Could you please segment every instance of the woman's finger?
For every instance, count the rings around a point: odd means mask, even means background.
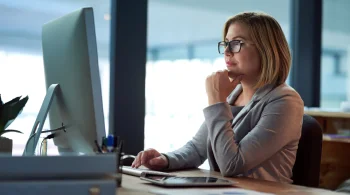
[[[142,154],[141,159],[140,157],[140,161],[141,165],[145,164],[146,162],[147,164],[149,153],[148,151],[144,151]]]
[[[135,160],[135,168],[138,168],[141,164],[141,157],[143,153],[143,151],[142,151],[140,152],[139,152]]]

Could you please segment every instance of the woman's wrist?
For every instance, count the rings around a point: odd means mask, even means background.
[[[164,156],[167,162],[167,165],[162,169],[169,169],[169,158],[166,154],[162,153],[160,154],[163,156]]]
[[[209,106],[219,103],[225,102],[226,100],[227,99],[221,98],[216,97],[218,98],[210,98],[209,96],[208,101]]]

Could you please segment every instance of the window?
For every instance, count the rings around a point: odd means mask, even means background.
[[[339,110],[342,101],[350,100],[350,87],[349,85],[350,63],[349,59],[350,55],[350,25],[347,19],[350,16],[347,10],[350,9],[350,2],[345,0],[323,0],[323,15],[322,46],[321,69],[321,108],[335,110]]]

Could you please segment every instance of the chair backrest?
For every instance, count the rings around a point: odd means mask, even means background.
[[[308,115],[304,114],[303,118],[303,122],[301,136],[298,147],[295,164],[293,168],[293,174],[292,178],[293,180],[293,184],[305,186],[310,187],[318,187],[320,178],[320,168],[322,148],[322,128],[318,122],[312,117]]]

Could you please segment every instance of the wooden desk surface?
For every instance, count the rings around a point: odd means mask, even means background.
[[[327,190],[315,188],[309,188],[301,186],[259,180],[248,178],[225,178],[233,181],[238,182],[233,188],[236,189],[240,189],[252,190],[260,192],[276,194],[312,194],[329,195],[344,194]],[[195,193],[206,194],[213,193],[212,189],[221,190],[224,188],[213,188],[209,187],[201,188],[169,188],[159,187],[151,184],[146,181],[141,180],[137,177],[123,174],[122,186],[117,191],[117,195],[123,195],[156,194],[167,194],[171,195],[188,194],[194,195]],[[216,172],[212,172],[205,170],[201,170],[189,170],[177,172],[177,175],[182,176],[213,176],[221,178],[220,173]],[[229,187],[225,187],[225,189],[233,189]]]
[[[318,117],[335,118],[339,118],[350,119],[350,113],[348,112],[333,112],[329,111],[315,110],[305,110],[304,113],[310,115],[314,117]]]

